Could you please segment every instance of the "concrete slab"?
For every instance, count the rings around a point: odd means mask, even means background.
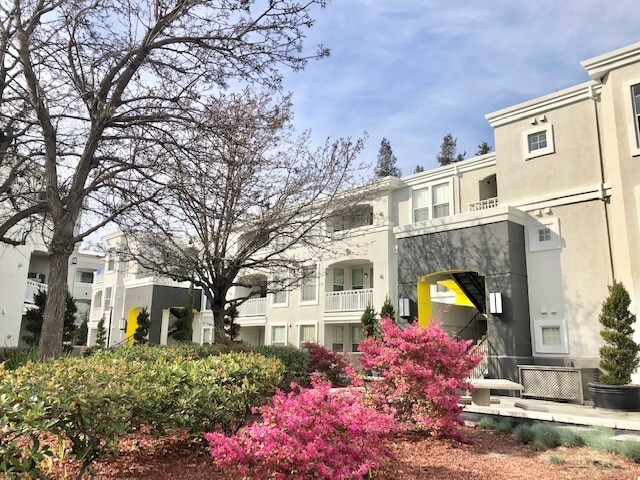
[[[617,435],[610,437],[612,440],[621,441],[633,441],[640,442],[640,435],[632,434],[620,434],[622,435]]]

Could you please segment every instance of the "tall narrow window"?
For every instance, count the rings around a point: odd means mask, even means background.
[[[112,248],[108,253],[107,258],[107,271],[114,271],[115,269],[116,256],[115,252]]]
[[[352,340],[352,352],[357,352],[359,343],[362,341],[363,337],[362,327],[358,325],[359,326],[352,326],[351,328]]]
[[[282,274],[274,278],[274,289],[280,289],[273,294],[272,305],[284,305],[288,304],[288,292],[285,288],[286,284],[286,274]]]
[[[445,217],[450,215],[449,190],[449,183],[442,184],[432,186],[433,208],[433,218],[438,218]]]
[[[633,102],[634,120],[634,124],[636,137],[637,147],[640,147],[640,84],[636,84],[631,87],[632,91]]]
[[[342,352],[344,348],[344,326],[333,326],[333,335],[332,350],[338,352]]]
[[[429,188],[424,188],[413,192],[413,222],[419,222],[424,221],[429,219]]]
[[[111,307],[112,287],[106,287],[104,293],[104,311],[107,312],[109,311]]]
[[[303,267],[302,290],[302,296],[301,300],[304,302],[316,301],[317,285],[316,266],[309,266],[307,267]]]
[[[315,333],[315,329],[316,329],[315,325],[300,325],[300,348],[305,343],[309,342],[313,343],[316,342]]]
[[[364,272],[362,268],[355,268],[351,270],[351,278],[352,284],[351,286],[353,290],[360,290],[364,288]]]
[[[344,289],[344,269],[342,268],[334,268],[333,271],[333,290],[334,292],[339,291],[343,291]]]
[[[286,346],[286,326],[272,326],[272,331],[271,344],[278,346]]]

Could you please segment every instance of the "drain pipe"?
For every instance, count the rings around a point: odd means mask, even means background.
[[[615,281],[615,271],[612,247],[612,242],[611,231],[608,208],[609,199],[604,196],[605,173],[602,146],[600,126],[596,94],[594,90],[593,85],[589,85],[588,88],[589,97],[593,100],[596,128],[596,133],[598,149],[600,171],[601,183],[600,189],[601,195],[601,199],[603,203],[608,249],[610,265],[611,281]]]

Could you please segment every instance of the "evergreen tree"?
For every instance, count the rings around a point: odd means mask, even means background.
[[[235,321],[239,315],[239,311],[236,307],[232,305],[227,309],[225,317],[225,333],[228,338],[232,341],[236,340],[239,334],[240,326],[239,324],[235,323]]]
[[[96,346],[99,348],[105,348],[106,344],[106,335],[105,322],[106,320],[104,314],[99,321],[97,325],[97,329]]]
[[[174,340],[187,342],[191,342],[193,337],[194,301],[194,287],[192,283],[189,288],[187,303],[184,308],[171,308],[170,311],[177,319],[174,325],[173,331],[168,334],[173,337]]]
[[[137,327],[135,331],[133,336],[134,340],[134,344],[139,345],[145,345],[148,341],[148,337],[150,325],[150,315],[146,307],[144,306],[137,316]]]
[[[373,337],[377,338],[380,334],[380,325],[378,320],[377,315],[373,307],[369,303],[363,313],[361,317],[361,323],[363,327],[363,335],[368,338],[369,337]]]
[[[443,141],[440,148],[440,151],[436,157],[436,159],[441,166],[448,165],[452,163],[458,162],[464,159],[466,152],[460,153],[457,152],[457,139],[454,138],[450,132],[444,136]]]
[[[83,316],[83,320],[81,324],[78,329],[78,333],[75,342],[76,345],[86,346],[88,337],[88,314],[84,313]]]
[[[601,337],[606,341],[605,345],[600,348],[600,367],[606,372],[599,377],[599,382],[610,385],[625,385],[631,383],[631,375],[637,368],[640,362],[638,355],[640,347],[633,339],[634,330],[632,326],[636,320],[636,316],[629,311],[631,300],[629,295],[622,283],[614,281],[609,287],[609,295],[602,305],[602,309],[599,320],[604,327],[600,333]]]
[[[420,166],[422,165],[417,165],[414,171],[414,173],[419,173],[424,172],[424,167]]]
[[[396,323],[395,312],[394,306],[393,305],[388,295],[387,295],[383,304],[381,308],[380,315],[381,319],[382,318],[389,316],[392,320],[395,324]]]
[[[392,151],[389,140],[383,138],[381,142],[376,165],[374,172],[377,177],[383,177],[390,176],[401,177],[401,170],[396,166],[397,160]]]
[[[34,347],[38,346],[42,329],[44,312],[47,299],[47,291],[40,289],[34,296],[34,305],[38,308],[29,308],[25,314],[25,333],[22,338],[29,347]],[[75,315],[77,311],[75,300],[69,292],[67,292],[65,316],[64,315],[63,338],[63,342],[71,343],[76,329],[75,320]]]
[[[476,154],[477,155],[482,155],[486,154],[490,152],[492,148],[486,141],[483,141],[482,143],[478,145],[478,150]]]

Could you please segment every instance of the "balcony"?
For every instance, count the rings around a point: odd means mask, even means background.
[[[246,301],[238,307],[239,317],[243,317],[262,316],[266,314],[266,298],[254,298]]]
[[[30,304],[34,304],[33,298],[36,293],[40,290],[47,291],[49,285],[29,279],[28,278],[27,282],[24,303]]]
[[[485,210],[494,208],[498,206],[498,197],[487,198],[487,199],[472,203],[468,204],[468,212],[473,212]]]
[[[350,290],[330,292],[325,293],[325,311],[329,312],[352,311],[364,311],[364,310],[368,304],[373,304],[373,288],[368,289]]]

